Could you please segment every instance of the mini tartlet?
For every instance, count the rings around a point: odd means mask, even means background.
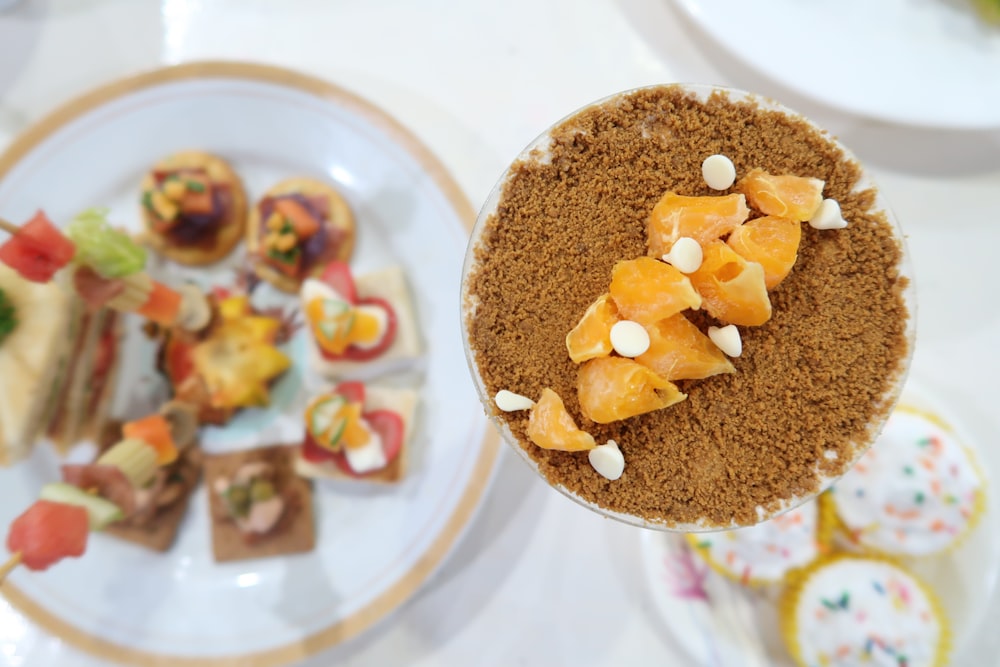
[[[247,244],[254,270],[258,276],[286,292],[295,293],[306,278],[320,275],[328,263],[335,260],[346,262],[352,254],[356,234],[354,217],[346,201],[333,186],[315,179],[299,177],[285,180],[271,187],[251,210],[247,227]]]
[[[155,250],[169,259],[185,265],[202,266],[217,262],[229,254],[243,238],[247,221],[247,199],[241,180],[231,166],[221,157],[206,152],[190,150],[173,154],[156,163],[142,180],[141,214],[146,230],[145,240]]]

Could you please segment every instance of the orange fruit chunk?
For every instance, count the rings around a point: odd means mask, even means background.
[[[734,367],[726,356],[714,343],[681,313],[644,327],[650,336],[650,348],[644,353],[634,359],[666,380],[693,379],[703,379],[717,374],[734,372]]]
[[[571,360],[575,363],[581,363],[589,359],[609,355],[613,348],[610,338],[610,330],[619,320],[617,309],[609,294],[604,294],[588,307],[582,318],[566,337],[566,346]]]
[[[682,237],[689,237],[703,244],[724,236],[746,220],[750,213],[744,195],[737,193],[721,196],[684,196],[668,191],[656,204],[647,222],[647,240],[648,254],[657,258],[668,253],[676,240]]]
[[[644,324],[660,320],[689,308],[698,309],[701,304],[701,298],[692,286],[690,279],[672,266],[651,257],[641,257],[617,262],[612,271],[610,294],[617,308],[620,317]]]
[[[566,409],[562,400],[556,392],[549,388],[545,388],[536,404],[531,409],[527,431],[527,435],[532,442],[541,448],[568,451],[580,451],[592,449],[597,445],[594,438],[588,433],[579,429]]]
[[[801,239],[801,223],[788,219],[771,216],[765,216],[747,222],[733,230],[726,243],[738,254],[749,261],[758,263],[764,268],[765,284],[768,290],[773,289],[789,274],[797,258],[797,252]]]
[[[790,175],[772,175],[756,167],[743,177],[736,186],[743,192],[753,208],[767,215],[787,218],[800,222],[807,221],[815,214],[823,200],[822,192],[826,182],[820,179]]]
[[[726,323],[745,326],[757,326],[766,322],[771,317],[771,306],[766,287],[763,267],[755,262],[749,262],[738,254],[723,241],[715,240],[703,247],[704,258],[701,267],[689,276],[692,284],[702,297],[705,308],[712,316]]]
[[[648,368],[630,359],[618,357],[605,357],[587,361],[579,368],[577,384],[581,410],[586,417],[597,423],[609,423],[663,408],[683,400],[687,397],[671,382],[658,376]]]

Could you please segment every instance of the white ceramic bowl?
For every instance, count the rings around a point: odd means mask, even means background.
[[[477,303],[469,291],[469,277],[477,267],[474,250],[479,243],[487,220],[496,212],[504,186],[510,176],[509,167],[499,179],[481,209],[471,235],[463,266],[462,287],[462,323],[465,354],[481,401],[505,440],[544,480],[537,463],[519,443],[505,422],[496,416],[493,396],[488,394],[470,345],[468,323],[475,314]],[[902,252],[900,273],[910,281],[903,294],[903,299],[909,314],[905,332],[908,348],[901,370],[893,377],[880,401],[887,407],[877,413],[886,416],[899,397],[908,371],[915,339],[916,303],[912,269],[902,230],[881,194],[877,194],[872,211],[882,211],[894,231]],[[669,87],[678,87],[704,101],[714,92],[723,92],[733,101],[752,101],[765,110],[775,110],[805,121],[844,153],[846,158],[857,162],[856,157],[833,137],[797,113],[772,100],[741,90],[698,84],[665,84]],[[605,516],[639,527],[682,532],[699,532],[741,527],[735,523],[725,526],[697,523],[668,525],[636,515],[613,511],[588,500],[559,484],[552,484],[558,491],[587,508]],[[632,89],[611,95],[576,110],[545,130],[516,157],[512,164],[547,155],[551,142],[550,131],[587,109],[613,103],[641,89]],[[758,506],[758,520],[763,521],[789,510],[811,499],[830,486],[838,477],[820,475],[816,493],[788,498],[774,511],[767,512]],[[844,469],[844,473],[854,464],[874,441],[884,423],[884,418],[869,424],[865,441],[852,443],[855,457]],[[863,169],[855,190],[862,190],[875,187],[873,181]]]

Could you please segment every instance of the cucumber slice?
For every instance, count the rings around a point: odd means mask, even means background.
[[[324,434],[328,432],[334,424],[336,416],[346,403],[346,401],[342,396],[336,395],[322,400],[312,410],[309,428],[314,437],[318,438],[322,438]]]
[[[157,455],[155,450],[142,440],[134,439],[124,439],[106,451],[97,461],[98,464],[115,466],[120,470],[135,488],[142,488],[152,480],[156,473],[157,467]]]
[[[73,485],[60,482],[54,482],[43,485],[40,494],[40,499],[82,507],[86,510],[88,517],[90,530],[94,531],[103,529],[110,524],[124,518],[124,513],[117,505],[106,499],[89,493]]]
[[[339,318],[349,310],[351,306],[345,301],[339,299],[327,298],[322,299],[322,313],[324,318],[331,319]]]
[[[337,324],[324,320],[319,323],[318,327],[324,338],[331,341],[335,338],[337,331]]]
[[[321,444],[330,451],[337,452],[342,449],[341,438],[342,440],[347,424],[347,418],[341,418],[338,419],[333,429],[333,435],[325,442]]]

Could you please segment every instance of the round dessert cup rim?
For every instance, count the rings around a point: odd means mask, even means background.
[[[907,347],[898,372],[880,399],[879,419],[868,424],[865,442],[852,442],[856,454],[840,475],[851,468],[876,440],[901,393],[911,365],[916,333],[916,293],[911,262],[903,232],[894,214],[862,164],[851,151],[828,132],[801,114],[769,98],[739,89],[707,84],[683,83],[666,83],[633,88],[614,93],[578,108],[551,125],[526,146],[504,170],[481,207],[473,228],[463,264],[461,286],[461,323],[465,355],[477,393],[491,421],[500,432],[504,441],[548,484],[575,502],[601,515],[633,526],[671,532],[707,532],[740,528],[751,524],[711,525],[703,522],[669,524],[664,521],[655,521],[638,515],[611,510],[581,497],[563,485],[549,481],[540,470],[537,463],[520,444],[505,422],[497,417],[492,396],[488,395],[469,342],[468,320],[476,309],[468,290],[468,279],[476,263],[474,250],[480,239],[487,219],[494,214],[513,165],[532,158],[537,159],[546,153],[551,143],[551,131],[585,110],[605,105],[640,91],[674,88],[693,94],[704,102],[714,93],[726,95],[731,101],[756,103],[761,110],[777,111],[804,122],[843,152],[845,158],[858,164],[861,174],[854,191],[873,189],[876,194],[871,211],[882,212],[893,231],[902,253],[898,272],[909,281],[901,295],[908,314],[905,332]],[[757,507],[758,523],[775,517],[816,497],[832,485],[840,476],[819,476],[819,484],[813,494],[788,498],[775,510],[769,512]]]

